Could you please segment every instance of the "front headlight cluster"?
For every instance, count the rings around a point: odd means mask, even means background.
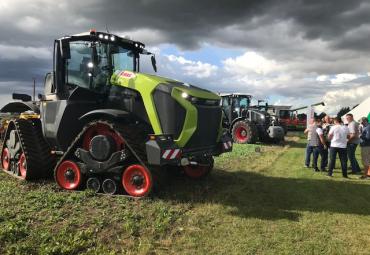
[[[217,106],[221,103],[220,102],[219,100],[208,99],[198,98],[190,95],[185,92],[184,92],[181,94],[182,98],[183,98],[189,101],[194,104],[204,105],[211,106]]]

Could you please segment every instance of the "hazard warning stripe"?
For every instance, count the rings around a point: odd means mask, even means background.
[[[165,150],[162,156],[163,159],[167,159],[168,160],[177,158],[180,154],[180,149],[167,149],[169,150]]]

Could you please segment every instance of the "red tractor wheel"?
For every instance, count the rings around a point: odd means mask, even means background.
[[[246,120],[241,120],[236,122],[233,126],[232,131],[232,136],[235,143],[243,144],[247,143],[251,144],[256,142],[258,137],[257,127],[252,123]]]
[[[1,161],[2,163],[2,167],[3,169],[8,171],[10,166],[10,153],[8,148],[4,147],[2,151]]]
[[[235,131],[235,135],[239,143],[245,143],[248,139],[248,134],[246,128],[242,126],[238,127]]]
[[[61,188],[68,190],[73,190],[77,189],[80,185],[82,181],[82,175],[79,167],[76,163],[72,161],[67,160],[63,162],[58,166],[55,176],[56,180],[56,181]]]
[[[210,173],[213,168],[213,165],[208,165],[210,166],[204,165],[187,165],[189,166],[184,166],[183,168],[185,175],[192,179],[199,179],[206,176]]]
[[[129,195],[136,197],[143,197],[148,195],[151,191],[153,185],[151,173],[144,167],[141,165],[135,164],[137,165],[132,165],[126,168],[122,176],[122,183],[125,190]]]
[[[91,141],[94,137],[98,135],[102,135],[110,137],[115,141],[116,145],[116,151],[118,151],[122,149],[124,142],[123,138],[107,125],[102,123],[96,123],[98,124],[92,126],[88,128],[84,135],[83,142],[83,149],[87,150],[87,152],[90,148],[90,145]]]
[[[25,179],[26,179],[27,173],[27,168],[26,157],[24,153],[22,153],[20,157],[18,162],[18,166],[19,172],[22,178]]]

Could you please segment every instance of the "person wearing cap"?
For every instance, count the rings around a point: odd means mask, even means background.
[[[368,120],[366,117],[362,117],[360,121],[363,127],[362,132],[360,136],[361,142],[360,141],[361,153],[361,157],[364,167],[363,175],[359,178],[364,179],[365,179],[369,178],[370,164],[370,125],[368,124]]]
[[[361,172],[361,170],[355,155],[356,149],[359,144],[360,144],[359,129],[359,124],[355,121],[354,120],[353,115],[349,113],[350,114],[346,114],[346,119],[348,123],[348,127],[350,134],[348,141],[347,149],[348,157],[352,170],[351,174],[356,174]]]

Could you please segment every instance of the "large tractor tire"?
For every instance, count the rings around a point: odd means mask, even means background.
[[[232,131],[232,136],[235,143],[244,144],[248,143],[249,144],[253,144],[257,142],[258,138],[258,133],[257,128],[254,124],[244,120],[241,120],[236,122],[233,126]]]

